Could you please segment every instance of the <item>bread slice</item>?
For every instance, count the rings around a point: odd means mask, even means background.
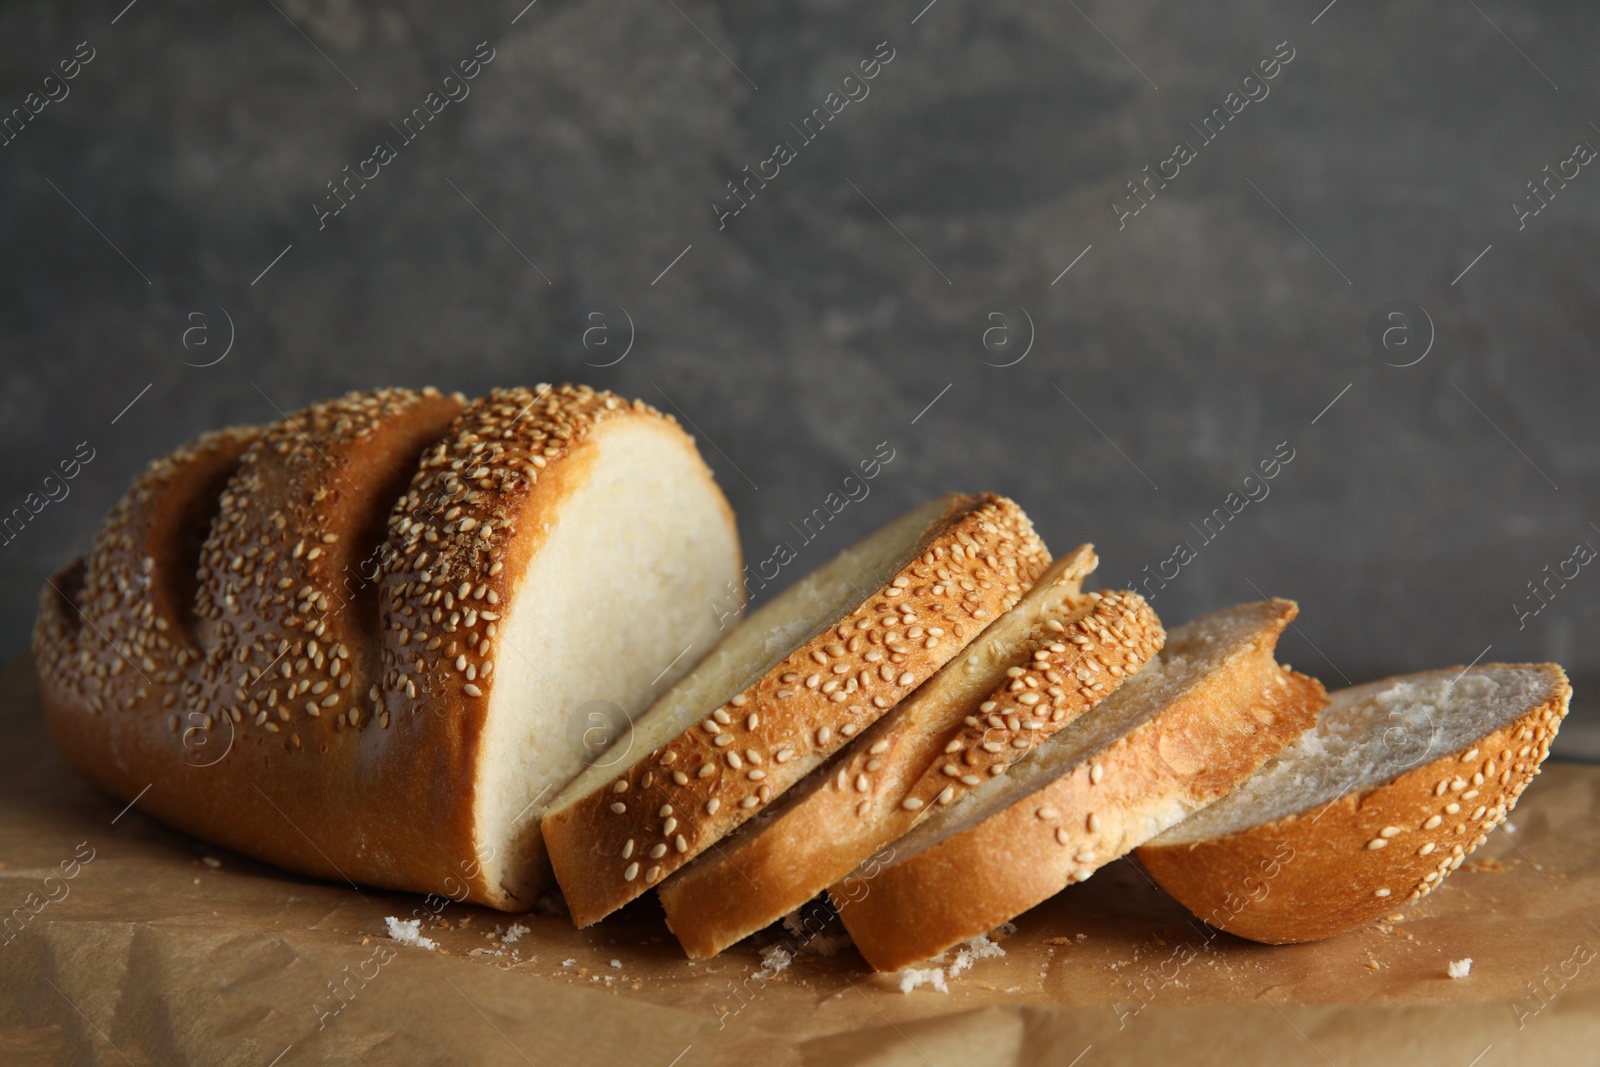
[[[731,511],[686,432],[648,406],[584,387],[499,390],[477,401],[427,390],[382,389],[323,401],[260,430],[213,434],[151,466],[108,517],[85,563],[70,566],[43,590],[34,646],[50,728],[70,764],[110,793],[191,834],[281,866],[330,879],[436,894],[505,909],[528,908],[550,875],[536,832],[541,803],[586,763],[567,726],[582,701],[604,699],[636,715],[718,635],[711,604],[740,573],[739,545]]]
[[[616,747],[627,756],[590,767],[553,802],[542,826],[554,868],[575,923],[587,926],[653,887],[804,777],[964,648],[989,622],[1016,603],[1050,560],[1022,510],[1003,497],[950,494],[916,509],[847,550],[781,594],[728,635],[709,657],[635,723]]]
[[[1279,634],[1298,610],[1290,600],[1237,605],[1172,630],[1161,653],[1097,707],[1033,750],[1004,774],[936,812],[893,845],[894,855],[830,888],[830,896],[863,957],[877,970],[893,970],[938,954],[953,945],[990,931],[1224,795],[1309,725],[1325,699],[1321,684],[1277,664],[1272,652]]]
[[[663,884],[658,892],[670,926],[692,958],[706,958],[800,907],[935,809],[993,776],[1107,696],[1157,652],[1164,638],[1158,619],[1134,593],[1080,594],[1080,580],[1097,563],[1090,545],[1057,560],[1016,606],[984,630],[967,649],[766,812],[758,815]]]
[[[1454,668],[1384,680],[1339,691],[1307,731],[1225,798],[1143,846],[1138,856],[1155,879],[1202,920],[1241,937],[1274,944],[1314,940],[1352,929],[1436,888],[1504,818],[1538,771],[1568,707],[1571,691],[1566,676],[1555,663]]]

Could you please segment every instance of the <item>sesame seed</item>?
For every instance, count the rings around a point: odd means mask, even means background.
[[[622,858],[626,859],[630,858],[634,850],[635,842],[634,838],[629,838],[626,842],[621,853]]]
[[[625,803],[619,801],[610,805],[610,809],[612,813],[619,814],[625,813],[627,809]]]
[[[1102,780],[1104,773],[1104,769],[1102,764],[1096,763],[1091,768],[1089,777],[1091,784],[1097,784]]]
[[[719,809],[721,802],[719,798],[713,797],[707,801],[705,806],[708,815],[715,815]]]
[[[1392,838],[1401,832],[1399,827],[1390,825],[1383,828],[1380,832],[1380,836],[1384,838]]]
[[[649,851],[648,856],[652,859],[658,859],[665,855],[668,849],[667,845],[663,843],[653,846]]]
[[[463,686],[463,692],[467,695],[473,697],[478,697],[482,696],[482,690],[476,684],[468,683]]]
[[[1384,848],[1389,842],[1385,839],[1380,837],[1370,840],[1367,845],[1368,850],[1375,850]]]
[[[907,810],[915,811],[923,807],[924,802],[916,797],[908,797],[902,801],[901,807]]]
[[[636,878],[639,872],[640,864],[636,861],[627,865],[623,874],[624,881],[631,882]]]

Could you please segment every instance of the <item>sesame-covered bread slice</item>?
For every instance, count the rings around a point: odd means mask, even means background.
[[[1272,653],[1278,636],[1297,611],[1292,601],[1274,600],[1227,608],[1172,630],[1161,652],[1106,699],[996,777],[928,817],[896,843],[894,857],[830,888],[830,896],[863,957],[877,970],[896,970],[989,931],[1093,872],[1230,791],[1308,726],[1326,699],[1320,683],[1277,664]]]
[[[936,809],[991,778],[1112,693],[1158,651],[1165,637],[1158,619],[1137,593],[1080,593],[1080,581],[1097,562],[1088,544],[1055,562],[1016,606],[984,630],[970,646],[773,807],[744,825],[662,885],[659,892],[670,926],[690,956],[704,959],[800,907],[878,852],[892,856],[893,842]]]
[[[1138,856],[1155,879],[1202,920],[1242,937],[1275,944],[1314,940],[1355,928],[1435,889],[1505,818],[1539,770],[1568,707],[1572,690],[1561,667],[1549,663],[1452,668],[1379,681],[1338,691],[1310,728],[1232,793],[1140,848]]]
[[[36,643],[45,707],[68,761],[108,791],[185,831],[270,862],[330,879],[444,894],[502,908],[528,907],[549,873],[537,840],[538,800],[583,765],[583,746],[565,743],[574,706],[594,697],[635,713],[653,698],[652,681],[711,644],[716,622],[706,607],[739,572],[733,517],[688,436],[659,412],[584,387],[501,391],[474,402],[428,390],[385,389],[321,402],[261,430],[211,436],[155,465],[114,511],[89,558],[44,592]],[[494,672],[501,647],[524,666]]]
[[[1004,497],[949,494],[892,522],[786,590],[731,633],[709,657],[639,720],[617,746],[627,756],[588,769],[553,802],[542,826],[556,874],[575,922],[586,927],[651,888],[781,795],[933,674],[1019,599],[1049,563],[1048,553],[1021,509]]]

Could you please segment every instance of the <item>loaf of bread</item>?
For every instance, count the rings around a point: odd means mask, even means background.
[[[775,597],[730,634],[699,666],[637,721],[621,745],[627,756],[590,767],[550,804],[542,826],[559,883],[575,923],[585,927],[650,889],[766,807],[925,681],[1019,599],[1049,563],[1049,554],[1019,506],[1003,497],[948,494],[893,521]]]
[[[1499,826],[1538,771],[1568,707],[1572,688],[1557,664],[1489,664],[1393,678],[1341,690],[1305,732],[1229,795],[1140,848],[1138,855],[1154,879],[1204,921],[1240,936],[1267,943],[1306,942],[1352,929],[1430,892]]]
[[[594,700],[636,715],[709,649],[717,636],[717,613],[742,566],[733,514],[690,439],[668,415],[583,386],[497,390],[481,400],[399,389],[345,395],[263,427],[214,432],[151,465],[110,514],[87,556],[55,574],[43,591],[34,650],[51,731],[70,764],[110,794],[186,832],[287,868],[339,881],[442,894],[502,909],[527,908],[549,881],[538,825],[543,805],[586,764],[584,745],[571,741],[571,718]]]

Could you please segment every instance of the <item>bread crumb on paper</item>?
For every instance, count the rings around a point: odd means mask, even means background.
[[[512,923],[506,930],[500,939],[507,944],[515,943],[523,935],[530,932],[530,928],[519,923]]]
[[[755,977],[765,980],[769,980],[775,977],[788,967],[795,957],[795,953],[782,944],[774,944],[761,949],[762,967],[754,973]]]
[[[905,968],[897,973],[899,988],[903,994],[908,994],[921,985],[931,983],[936,990],[942,993],[949,992],[943,968],[937,966],[930,968]]]
[[[906,994],[923,985],[930,984],[937,992],[949,993],[948,979],[953,979],[980,959],[1005,956],[1005,950],[990,937],[1004,937],[1016,932],[1013,924],[1007,923],[988,934],[981,934],[957,948],[954,960],[947,965],[942,965],[943,954],[932,962],[934,966],[922,968],[906,968],[893,974],[902,993]]]
[[[396,941],[431,950],[438,948],[437,942],[420,934],[421,919],[402,920],[390,915],[384,919],[389,936]]]
[[[613,959],[609,961],[609,966],[614,969],[621,969],[623,965],[621,959]]]
[[[1473,961],[1473,959],[1469,957],[1459,960],[1455,960],[1448,963],[1448,974],[1451,979],[1459,979],[1469,977]]]
[[[577,958],[570,958],[562,961],[562,966],[571,966],[577,963]]]

